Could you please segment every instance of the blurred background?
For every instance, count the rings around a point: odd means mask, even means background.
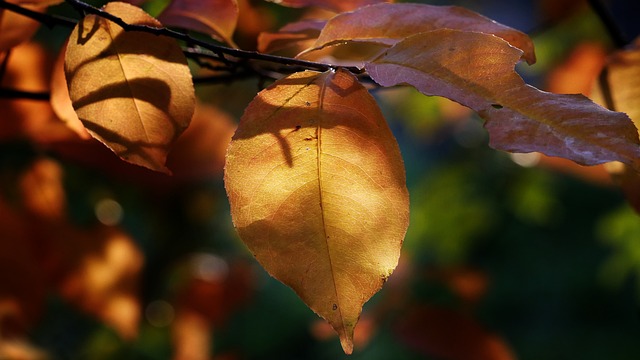
[[[269,276],[250,255],[232,228],[222,177],[225,149],[242,111],[262,85],[254,78],[225,84],[205,84],[196,86],[201,103],[192,125],[169,156],[168,167],[175,173],[172,178],[121,162],[97,142],[76,140],[52,118],[51,106],[44,101],[0,99],[0,359],[346,359],[332,330],[299,300],[291,290]],[[426,97],[409,88],[373,91],[402,149],[411,199],[411,221],[398,268],[380,292],[366,304],[355,335],[355,353],[349,359],[634,359],[640,355],[640,219],[602,166],[582,167],[566,161],[533,154],[512,155],[490,149],[482,121],[475,114],[445,99]],[[518,70],[527,82],[547,91],[588,94],[608,54],[617,49],[600,18],[585,0],[508,1],[504,0],[424,1],[430,4],[463,6],[529,34],[534,39],[538,61],[534,66],[519,65]],[[69,29],[41,27],[32,41],[13,49],[1,86],[47,92],[54,61]],[[241,0],[236,42],[246,49],[255,48],[257,34],[308,15],[310,10],[286,8],[263,1]],[[620,0],[603,2],[629,42],[640,33],[638,2]],[[158,14],[168,1],[151,1],[143,6],[152,14]],[[52,6],[49,12],[77,18],[67,5]]]

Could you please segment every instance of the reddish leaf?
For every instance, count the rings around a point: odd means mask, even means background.
[[[318,7],[323,8],[337,12],[343,12],[353,10],[368,5],[386,2],[393,2],[393,0],[267,0],[278,4],[290,7]]]
[[[131,237],[120,229],[100,226],[89,230],[78,230],[71,228],[62,228],[56,236],[57,246],[64,251],[59,263],[60,269],[64,274],[59,286],[61,295],[76,306],[98,318],[114,328],[123,338],[130,339],[136,337],[140,315],[140,306],[137,293],[138,282],[144,259],[142,254]]]
[[[373,98],[351,73],[344,71],[320,73],[306,71],[280,80],[259,94],[246,109],[227,154],[225,181],[234,223],[242,239],[269,273],[294,289],[310,308],[329,321],[339,335],[345,353],[351,353],[353,332],[363,304],[378,291],[397,264],[401,245],[408,223],[408,201],[403,164],[397,144]]]
[[[473,319],[466,315],[449,310],[426,306],[408,311],[408,313],[395,326],[396,333],[403,342],[426,356],[450,360],[512,360],[516,357],[502,339],[486,330]]]
[[[231,45],[235,46],[232,39],[238,20],[238,5],[237,0],[173,0],[163,12],[158,16],[158,20],[166,26],[173,26],[208,34],[217,39]]]
[[[0,139],[29,139],[41,143],[78,138],[61,122],[55,118],[50,104],[46,101],[26,99],[12,99],[0,98],[0,107],[2,114],[3,124],[0,128]],[[24,43],[13,48],[8,62],[5,76],[0,80],[0,86],[6,88],[34,92],[47,92],[49,88],[50,71],[52,62],[46,51],[40,45],[33,43]]]
[[[313,47],[307,51],[317,50],[327,46],[351,42],[364,42],[390,46],[412,35],[444,28],[493,34],[506,40],[513,46],[523,50],[523,58],[530,64],[535,62],[535,56],[533,44],[530,38],[525,34],[496,22],[465,8],[454,6],[436,6],[420,4],[379,4],[362,8],[355,11],[338,15],[329,20]]]
[[[270,53],[289,48],[300,48],[297,52],[312,45],[327,21],[322,20],[316,20],[308,19],[288,24],[275,33],[264,32],[259,34],[258,41],[258,52]]]
[[[374,80],[385,87],[408,83],[424,94],[443,96],[460,103],[478,112],[486,121],[485,125],[490,135],[490,145],[496,149],[514,152],[541,152],[551,156],[563,157],[585,165],[592,165],[618,160],[640,169],[640,142],[634,126],[625,114],[608,111],[580,95],[560,95],[543,92],[525,84],[513,69],[522,53],[501,39],[487,34],[442,29],[409,37],[389,50],[382,56],[365,67]]]
[[[235,124],[230,115],[210,105],[197,103],[193,118],[189,127],[176,142],[167,159],[167,165],[177,178],[186,179],[220,176],[223,170],[226,151],[235,130]]]
[[[126,161],[158,171],[167,172],[165,165],[167,153],[176,139],[187,127],[192,117],[195,104],[195,94],[187,62],[177,41],[171,38],[140,32],[126,32],[120,27],[101,17],[89,15],[78,24],[72,33],[67,47],[65,69],[71,99],[78,115],[89,132]],[[120,2],[106,4],[104,10],[131,24],[161,27],[160,23],[137,7]]]
[[[40,23],[27,17],[11,11],[4,11],[4,9],[0,9],[0,52],[7,50],[31,38],[35,33],[40,25]],[[22,6],[32,11],[43,12],[46,10],[46,6],[34,4],[23,4]],[[8,3],[21,4],[21,1],[17,0],[8,0]]]

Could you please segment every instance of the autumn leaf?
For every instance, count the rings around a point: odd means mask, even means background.
[[[275,33],[265,32],[260,33],[257,40],[258,44],[257,47],[259,52],[270,53],[284,49],[293,48],[303,45],[311,41],[312,43],[306,46],[310,46],[319,35],[326,22],[325,20],[305,19],[284,26]]]
[[[540,152],[552,156],[564,157],[584,165],[593,165],[618,160],[639,168],[640,144],[636,130],[626,115],[609,111],[593,103],[583,95],[561,95],[544,92],[525,84],[522,79],[513,69],[523,52],[511,46],[502,39],[486,34],[446,29],[442,29],[412,36],[397,44],[376,60],[366,65],[366,69],[372,78],[382,86],[392,86],[400,84],[412,85],[425,95],[436,95],[446,97],[477,111],[486,121],[485,125],[490,135],[490,145],[496,149],[512,152]]]
[[[237,0],[209,0],[205,1],[197,0],[173,0],[158,17],[159,21],[168,26],[173,26],[208,34],[217,39],[235,47],[232,37],[238,20],[238,5]]]
[[[85,17],[73,31],[70,38],[65,59],[65,69],[70,95],[75,110],[88,131],[126,161],[158,171],[168,172],[164,164],[171,145],[189,124],[194,110],[195,98],[191,76],[184,55],[175,39],[139,32],[126,32],[119,26],[101,17],[90,15]],[[157,27],[162,25],[138,8],[125,3],[114,2],[106,5],[104,10],[122,19],[127,23]]]
[[[526,34],[496,22],[465,8],[454,6],[437,6],[421,4],[387,4],[383,3],[362,8],[348,13],[340,14],[329,20],[312,48],[303,52],[301,56],[309,52],[321,49],[328,46],[356,42],[360,42],[391,46],[412,35],[444,28],[486,33],[495,35],[507,41],[513,46],[523,50],[522,57],[530,64],[535,62],[534,46],[531,40]]]
[[[0,9],[0,52],[7,50],[21,43],[30,39],[35,33],[39,27],[40,23],[27,17],[11,11],[4,11],[4,9]],[[35,4],[23,4],[19,1],[15,0],[8,0],[9,3],[20,4],[24,7],[32,11],[43,12],[46,10],[46,6]]]
[[[638,97],[640,93],[640,50],[640,38],[626,49],[617,51],[608,58],[596,84],[592,89],[591,96],[596,102],[613,110],[625,112],[632,120],[636,128],[640,128],[640,101]],[[640,213],[640,175],[637,171],[626,166],[615,166],[620,164],[607,164],[608,170],[620,185],[628,202],[632,205],[635,210]]]
[[[395,331],[400,340],[423,355],[440,359],[459,360],[512,360],[516,357],[505,342],[498,336],[489,332],[468,315],[447,309],[429,306],[411,308],[395,325]]]
[[[351,354],[353,332],[363,304],[378,291],[397,264],[401,246],[408,224],[408,200],[403,163],[397,144],[373,98],[350,72],[341,71],[321,73],[308,71],[292,75],[277,82],[259,94],[246,109],[228,151],[225,172],[225,182],[234,223],[241,238],[269,273],[295,290],[309,307],[328,321],[339,334],[344,351]]]
[[[68,88],[64,70],[64,66],[66,50],[66,42],[62,47],[58,56],[54,64],[53,71],[51,76],[50,97],[51,106],[56,116],[70,129],[82,139],[89,139],[91,136],[87,131],[76,113],[73,107]]]
[[[343,12],[353,10],[365,6],[385,2],[394,2],[391,0],[267,0],[284,6],[300,8],[301,7],[318,7],[338,12]]]

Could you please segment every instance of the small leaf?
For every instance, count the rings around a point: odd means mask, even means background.
[[[367,71],[376,82],[384,86],[407,84],[414,86],[425,95],[436,95],[446,97],[477,111],[486,121],[485,125],[490,135],[490,145],[496,149],[514,152],[541,152],[551,156],[563,157],[585,165],[593,165],[615,160],[624,162],[638,168],[640,156],[640,142],[634,126],[625,114],[608,111],[581,95],[561,95],[544,92],[525,84],[521,77],[513,70],[522,53],[501,39],[487,34],[442,29],[412,36],[394,46],[387,53],[366,66]]]
[[[234,224],[242,239],[269,273],[295,290],[310,308],[328,321],[338,333],[345,353],[351,353],[353,332],[363,304],[379,289],[397,265],[401,246],[408,224],[408,200],[403,163],[397,144],[373,98],[351,73],[344,71],[320,73],[305,71],[280,80],[259,94],[246,109],[228,151],[225,172],[225,181]]]
[[[234,45],[232,37],[236,27],[239,13],[237,0],[173,0],[162,13],[158,16],[158,20],[168,26],[173,26],[208,34],[215,38],[228,44]]]
[[[337,12],[343,12],[353,10],[368,5],[386,2],[394,2],[391,0],[267,0],[283,6],[293,7],[297,8],[304,7],[317,7],[326,9]]]
[[[327,46],[351,42],[364,42],[390,46],[407,37],[415,34],[445,28],[485,33],[495,35],[507,41],[513,46],[523,50],[523,58],[530,64],[535,62],[534,46],[531,40],[526,34],[496,22],[465,8],[454,6],[437,6],[421,4],[379,4],[362,8],[351,12],[338,15],[329,20],[313,47],[305,52],[318,50]]]
[[[195,107],[195,97],[190,72],[185,58],[178,44],[174,39],[140,32],[126,32],[119,26],[103,18],[90,15],[83,19],[73,31],[68,44],[65,62],[65,70],[71,99],[78,116],[91,134],[110,148],[124,160],[158,171],[167,171],[164,165],[169,148],[190,122]],[[125,3],[114,2],[107,4],[104,10],[122,19],[127,23],[158,27],[162,25],[138,8]]]

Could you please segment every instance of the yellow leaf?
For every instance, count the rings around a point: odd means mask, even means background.
[[[69,40],[65,61],[65,70],[71,99],[78,116],[90,133],[125,160],[154,170],[168,172],[164,164],[171,145],[189,124],[194,110],[195,98],[191,76],[184,56],[177,42],[173,39],[141,32],[125,31],[119,26],[103,18],[91,15],[83,19],[73,31]],[[124,3],[114,2],[106,5],[104,10],[131,24],[160,27],[161,24],[137,7]]]
[[[351,353],[353,332],[363,304],[378,290],[397,265],[401,246],[408,224],[408,195],[405,183],[404,167],[398,146],[373,98],[351,73],[344,71],[320,73],[308,71],[292,75],[277,82],[257,96],[245,111],[228,151],[225,172],[225,183],[230,202],[233,220],[241,238],[269,273],[295,290],[310,308],[328,321],[338,333],[345,353]]]

